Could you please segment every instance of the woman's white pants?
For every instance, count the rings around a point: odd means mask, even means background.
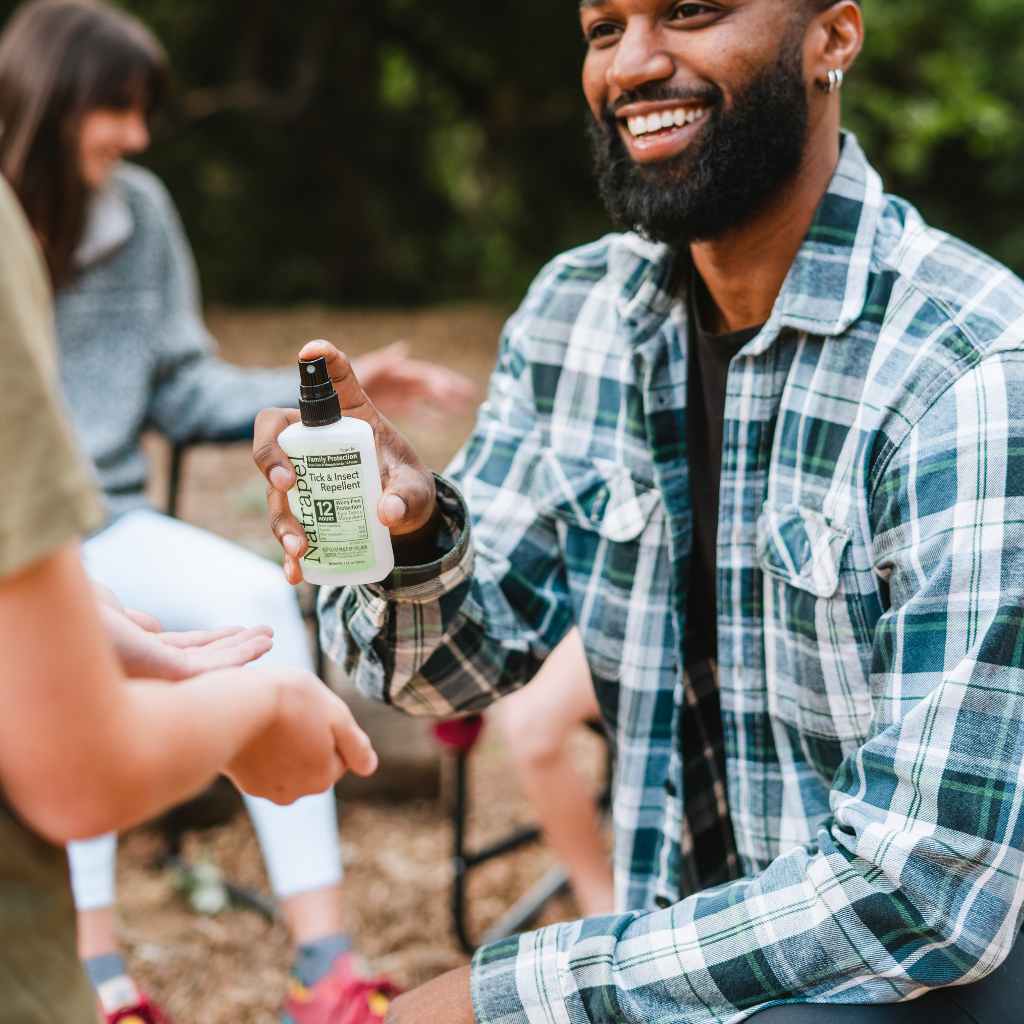
[[[111,589],[126,607],[142,610],[158,618],[167,630],[213,629],[229,625],[271,625],[274,630],[274,648],[258,662],[263,666],[275,663],[313,670],[309,639],[294,593],[276,565],[218,536],[155,512],[144,510],[128,514],[85,543],[83,554],[89,576]],[[273,890],[280,899],[338,884],[343,876],[334,795],[329,791],[284,807],[246,795],[245,800],[258,836]],[[68,844],[72,886],[79,911],[113,906],[115,899],[116,835]]]

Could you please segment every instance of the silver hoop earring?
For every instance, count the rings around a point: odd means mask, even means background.
[[[825,93],[830,94],[837,92],[841,89],[844,81],[844,71],[840,68],[834,68],[827,71],[827,82],[821,86]]]

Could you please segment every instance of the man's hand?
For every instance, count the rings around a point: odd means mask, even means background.
[[[386,347],[353,359],[352,366],[366,393],[378,409],[388,416],[400,416],[413,413],[436,421],[471,410],[479,399],[476,387],[468,377],[438,364],[409,357],[406,342],[396,342]]]
[[[390,1007],[384,1024],[475,1024],[476,1020],[471,997],[470,970],[468,966],[452,971],[396,999]]]
[[[377,769],[378,759],[369,739],[356,723],[346,704],[311,673],[297,670],[255,670],[275,691],[274,713],[268,725],[227,766],[226,773],[243,792],[266,798],[278,804],[288,804],[303,796],[324,792],[349,770],[365,778]]]
[[[161,632],[159,623],[147,614],[119,608],[114,601],[104,598],[100,606],[103,623],[126,676],[179,682],[206,672],[242,666],[262,656],[272,648],[272,630],[266,626],[251,628],[231,627],[215,631]]]
[[[364,419],[373,429],[382,476],[383,494],[377,510],[378,517],[394,537],[413,534],[431,521],[437,501],[433,476],[424,466],[408,441],[381,415],[360,384],[347,357],[326,341],[315,341],[306,345],[299,354],[304,361],[326,356],[328,369],[345,415]],[[287,492],[296,483],[291,461],[277,443],[280,432],[300,418],[297,410],[270,409],[262,411],[256,419],[254,435],[254,460],[269,484],[267,496],[272,531],[285,551],[284,572],[290,583],[297,584],[303,580],[298,560],[307,546],[306,535],[289,510]]]

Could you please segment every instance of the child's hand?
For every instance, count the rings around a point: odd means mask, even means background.
[[[230,627],[215,631],[163,632],[158,622],[147,614],[117,607],[111,600],[103,600],[100,607],[101,618],[126,676],[138,679],[157,679],[173,682],[179,682],[207,672],[242,666],[266,654],[273,645],[271,628],[266,626],[252,628]]]
[[[269,725],[237,755],[225,770],[239,788],[252,795],[263,797],[280,804],[288,804],[303,796],[324,792],[349,770],[363,777],[370,775],[377,769],[378,759],[368,737],[356,723],[347,706],[311,673],[297,670],[253,670],[254,682],[273,686],[275,690],[275,710]]]

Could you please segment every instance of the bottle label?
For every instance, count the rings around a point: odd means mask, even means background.
[[[334,454],[290,457],[296,476],[296,485],[289,493],[289,502],[293,513],[303,528],[309,543],[301,561],[320,568],[349,572],[369,570],[376,563],[364,494],[361,455],[357,448]]]

